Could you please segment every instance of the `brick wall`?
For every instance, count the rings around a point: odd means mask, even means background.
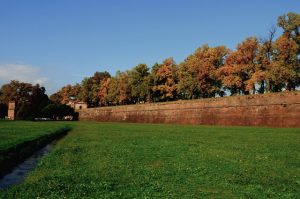
[[[286,92],[271,94],[240,96],[194,100],[185,100],[173,102],[119,106],[96,108],[91,108],[79,111],[79,120],[93,120],[109,122],[129,122],[152,123],[166,123],[189,124],[223,125],[254,126],[294,127],[300,127],[300,91],[295,92]]]

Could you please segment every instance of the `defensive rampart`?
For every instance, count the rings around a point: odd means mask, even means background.
[[[185,100],[172,102],[131,105],[95,108],[84,109],[79,111],[79,120],[93,120],[109,122],[128,122],[151,123],[165,123],[188,124],[221,125],[254,126],[294,127],[300,127],[300,91],[296,92],[284,92],[280,93],[256,95],[238,96],[218,98],[214,98],[197,100]]]

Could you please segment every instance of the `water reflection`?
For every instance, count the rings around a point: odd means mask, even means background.
[[[31,156],[17,166],[9,173],[0,178],[0,189],[4,189],[9,187],[13,185],[21,183],[26,177],[28,173],[36,167],[39,160],[52,149],[53,146],[56,141],[54,141],[52,142],[36,152]]]

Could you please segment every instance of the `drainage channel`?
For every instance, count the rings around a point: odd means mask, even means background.
[[[42,157],[51,151],[51,150],[55,144],[59,139],[56,139],[37,151],[31,156],[17,166],[9,173],[0,178],[0,190],[8,188],[13,185],[19,184],[20,183],[26,178],[27,174],[35,168]]]

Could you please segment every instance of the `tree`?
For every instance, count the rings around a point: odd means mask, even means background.
[[[95,72],[93,76],[84,78],[81,84],[81,89],[79,94],[78,95],[78,99],[85,102],[90,106],[99,106],[100,101],[99,97],[99,93],[101,86],[102,81],[107,79],[111,77],[109,73],[107,71],[101,72],[97,72],[99,71]]]
[[[153,100],[156,101],[164,101],[175,100],[177,96],[176,88],[177,86],[177,77],[176,73],[177,69],[177,66],[173,58],[169,58],[165,60],[164,60],[163,64],[157,66],[157,68],[153,68],[152,72],[153,74],[154,81],[154,85],[152,89],[155,95],[156,99]]]
[[[57,92],[51,95],[50,98],[52,101],[53,102],[59,104],[67,104],[70,102],[76,101],[80,100],[80,93],[82,92],[82,88],[81,85],[77,84],[73,85],[67,84],[69,85],[64,86]]]
[[[201,98],[214,97],[216,94],[221,92],[221,83],[217,76],[217,69],[223,65],[225,58],[229,51],[225,46],[221,46],[210,48],[207,44],[196,50],[194,54],[191,55],[180,65],[178,73],[179,78],[178,89],[179,93],[185,97],[183,98]]]
[[[100,88],[98,94],[100,106],[107,105],[108,105],[107,97],[109,89],[111,78],[106,78],[102,80]]]
[[[5,118],[5,117],[7,114],[8,109],[7,104],[1,103],[0,104],[0,120],[1,118]]]
[[[129,83],[131,86],[131,96],[134,103],[145,102],[147,99],[150,93],[149,82],[149,78],[150,72],[149,74],[149,69],[146,64],[139,64],[130,71],[129,72]]]
[[[131,93],[131,86],[129,80],[129,76],[128,72],[121,72],[116,74],[118,75],[116,76],[117,80],[118,87],[117,92],[118,90],[117,100],[117,104],[130,104],[132,102]]]
[[[272,85],[272,92],[279,92],[284,88],[287,90],[294,90],[299,85],[300,73],[300,69],[298,57],[297,52],[299,48],[297,44],[293,39],[289,38],[287,34],[282,34],[275,42],[273,60],[270,70],[268,75]]]
[[[18,81],[12,80],[11,82],[2,86],[0,92],[1,93],[0,98],[0,103],[6,104],[10,101],[15,101],[16,105],[16,118],[19,119],[31,119],[39,116],[41,111],[43,107],[47,105],[50,101],[45,93],[45,88],[40,86],[39,84],[33,85],[29,83],[20,82]]]
[[[91,95],[91,102],[93,106],[98,106],[100,102],[99,95],[99,93],[101,86],[102,81],[108,79],[106,78],[110,78],[112,76],[106,71],[102,72],[98,72],[98,71],[94,73],[94,74],[91,78],[92,82]]]
[[[294,12],[290,12],[288,13],[278,17],[277,23],[279,27],[283,28],[284,32],[285,35],[289,38],[293,39],[298,45],[298,53],[300,53],[300,36],[299,32],[300,22],[300,14],[292,13]]]
[[[300,14],[299,14],[291,12],[288,13],[278,17],[278,26],[282,28],[283,28],[284,32],[282,36],[278,38],[277,44],[277,50],[282,53],[286,50],[290,54],[288,58],[286,56],[286,60],[281,60],[281,64],[280,62],[279,64],[277,59],[276,65],[283,64],[287,66],[287,67],[290,71],[288,75],[290,75],[290,78],[286,83],[286,89],[289,90],[295,90],[295,86],[296,87],[300,85],[300,70],[299,66],[300,60],[300,35],[299,31],[300,23]],[[296,53],[294,48],[297,48]],[[291,73],[292,69],[295,72]],[[294,80],[290,79],[294,77]]]
[[[257,66],[257,62],[256,58],[258,51],[258,40],[254,37],[250,37],[245,40],[237,46],[237,50],[230,53],[227,58],[223,67],[218,70],[218,75],[224,86],[230,90],[231,95],[240,94],[248,94],[251,89],[255,94],[255,85],[250,81],[249,81],[254,73]]]
[[[67,105],[63,104],[50,104],[48,105],[42,109],[42,117],[51,118],[49,119],[57,120],[61,120],[65,118],[63,117],[70,116],[71,116],[73,120],[77,120],[78,119],[78,115],[74,110],[74,109]]]
[[[50,100],[54,103],[57,104],[61,103],[62,99],[61,95],[59,95],[61,94],[57,92],[55,93],[50,96]]]
[[[116,77],[112,77],[112,79],[111,77],[108,83],[108,86],[107,93],[102,94],[104,95],[104,100],[105,104],[111,105],[115,105],[118,104],[118,93],[119,95],[118,86],[118,81]]]
[[[257,63],[256,68],[254,73],[248,81],[248,91],[256,85],[260,87],[257,90],[258,93],[271,92],[271,86],[272,88],[269,72],[270,71],[273,58],[274,51],[274,47],[273,40],[276,32],[276,28],[274,26],[269,29],[269,33],[267,38],[265,39],[261,39],[261,40],[258,47],[258,53],[256,57]]]
[[[79,94],[79,99],[87,103],[89,106],[93,104],[92,101],[93,95],[92,90],[93,86],[93,82],[91,78],[87,78],[87,77],[83,79],[81,83],[81,88],[82,86],[81,92]]]

